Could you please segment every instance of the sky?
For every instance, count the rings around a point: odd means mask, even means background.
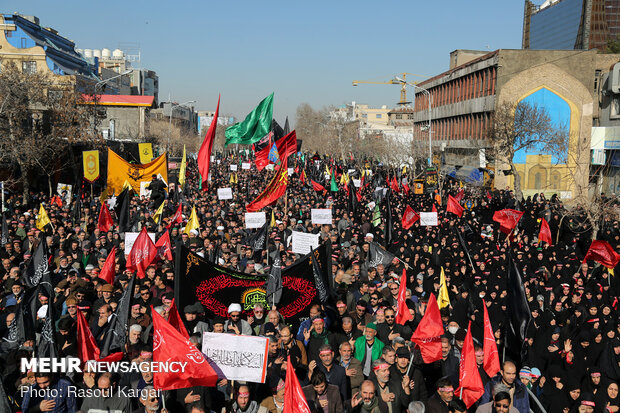
[[[346,0],[282,1],[126,0],[90,1],[2,0],[1,12],[38,16],[42,26],[54,28],[63,36],[74,41],[77,48],[114,49],[125,43],[139,43],[142,61],[134,66],[157,71],[160,101],[171,99],[179,103],[194,100],[196,110],[214,110],[220,93],[221,99],[220,114],[230,114],[241,120],[266,96],[274,92],[274,117],[283,125],[286,115],[294,125],[297,106],[307,102],[315,109],[330,105],[340,106],[353,101],[377,107],[384,105],[392,107],[399,101],[399,85],[352,84],[353,80],[388,81],[403,71],[423,76],[408,76],[407,80],[420,81],[449,69],[449,52],[458,49],[490,50],[521,48],[524,0],[451,0],[422,2],[417,0],[352,1]]]

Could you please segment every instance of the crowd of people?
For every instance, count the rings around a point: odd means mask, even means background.
[[[145,228],[161,237],[181,202],[185,222],[195,206],[201,228],[186,234],[183,223],[170,226],[172,248],[179,242],[218,265],[242,272],[266,274],[277,256],[285,269],[301,257],[290,249],[292,230],[320,234],[321,242],[331,243],[335,312],[316,302],[310,309],[309,318],[294,324],[265,304],[256,304],[249,315],[238,303],[228,303],[228,318],[208,318],[200,301],[178,309],[193,342],[200,350],[203,332],[267,336],[269,340],[266,383],[232,382],[220,377],[215,387],[193,387],[158,393],[153,385],[154,372],[57,374],[19,370],[21,360],[32,358],[41,342],[48,306],[53,306],[59,316],[54,329],[59,357],[78,357],[77,315],[82,312],[98,345],[104,347],[110,320],[132,275],[126,268],[126,256],[117,252],[115,283],[107,283],[98,276],[112,248],[124,251],[124,236],[115,224],[106,234],[97,227],[101,200],[84,190],[54,201],[42,193],[11,194],[5,199],[6,240],[0,248],[2,297],[0,303],[0,371],[6,399],[14,412],[163,412],[226,412],[283,412],[286,369],[293,367],[312,412],[464,413],[468,409],[457,393],[461,352],[470,321],[478,368],[486,391],[469,411],[508,413],[548,412],[553,413],[619,412],[618,381],[620,377],[620,325],[618,321],[619,284],[612,270],[583,259],[593,235],[592,226],[581,216],[567,214],[559,197],[540,194],[519,202],[510,190],[483,189],[446,178],[434,193],[414,194],[411,173],[369,161],[346,161],[308,155],[291,158],[287,194],[266,210],[275,217],[266,250],[256,251],[246,242],[254,231],[244,228],[245,205],[260,193],[273,172],[241,169],[231,173],[229,165],[241,163],[238,155],[218,156],[211,166],[211,180],[200,188],[196,166],[190,162],[184,189],[170,182],[166,193],[158,182],[152,198],[132,197],[129,214],[132,232]],[[167,318],[174,296],[175,261],[163,259],[148,267],[145,278],[136,280],[123,358],[137,363],[152,360],[153,329],[151,308]],[[446,333],[441,337],[442,360],[426,365],[411,338],[426,309],[430,295],[438,293],[442,267],[451,304],[440,311]],[[38,293],[35,325],[21,341],[14,334],[28,287],[23,275],[40,242],[48,243],[53,294]],[[507,276],[512,259],[522,275],[531,317],[521,353],[504,352],[507,323]],[[487,308],[502,362],[499,374],[490,378],[483,367],[483,301]],[[360,199],[353,211],[345,187],[331,192],[326,168],[338,183],[344,173],[361,180]],[[506,208],[520,209],[525,214],[508,238],[492,218],[495,211]],[[405,230],[400,219],[409,205],[417,212],[438,210],[438,226],[421,226],[419,221]],[[596,236],[620,252],[620,223],[603,216]],[[396,323],[399,284],[404,269],[407,279],[407,307],[415,317],[403,324]],[[369,243],[382,245],[395,256],[390,264],[370,265]],[[464,192],[463,204],[468,206],[461,217],[445,211],[446,196]],[[312,225],[311,208],[332,208],[333,225]],[[553,246],[538,241],[539,218],[546,218],[553,235]],[[376,189],[392,178],[397,181],[387,201],[378,198]],[[41,204],[52,222],[41,230],[35,224]],[[232,187],[233,200],[218,200],[216,188]],[[309,179],[325,180],[327,191],[315,191]],[[164,212],[156,224],[153,217],[163,198]],[[102,390],[79,397],[71,389]],[[378,219],[371,202],[380,206],[382,219]],[[128,396],[127,390],[141,390],[138,396]],[[36,391],[55,388],[55,394]]]

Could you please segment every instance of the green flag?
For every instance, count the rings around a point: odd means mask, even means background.
[[[225,146],[233,143],[244,144],[252,144],[258,141],[267,135],[271,129],[273,110],[273,93],[261,101],[253,111],[248,114],[244,121],[236,124],[227,128],[225,132],[226,141]]]
[[[330,191],[335,192],[339,191],[338,190],[338,186],[335,180],[335,173],[333,173],[331,174]]]
[[[373,226],[377,226],[381,224],[381,215],[378,203],[377,205],[375,205],[372,222]]]

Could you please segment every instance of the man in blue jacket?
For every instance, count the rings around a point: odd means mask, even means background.
[[[68,391],[71,384],[68,380],[62,378],[56,379],[53,374],[47,373],[35,373],[36,384],[32,385],[23,393],[22,410],[24,413],[33,412],[74,413],[77,411],[76,401],[74,393]]]
[[[492,401],[493,394],[492,391],[496,384],[501,382],[510,388],[510,394],[512,398],[511,406],[519,410],[519,413],[529,413],[530,409],[528,391],[518,378],[517,380],[517,372],[515,364],[510,361],[505,361],[502,366],[501,373],[489,381],[485,386],[485,392],[480,400],[480,405]]]

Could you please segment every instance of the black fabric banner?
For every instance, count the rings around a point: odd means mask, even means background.
[[[522,360],[527,329],[531,318],[531,314],[527,300],[521,276],[514,260],[510,256],[509,261],[509,270],[507,282],[507,301],[508,319],[507,332],[505,342],[506,349],[510,356],[518,361]]]
[[[212,263],[192,252],[185,245],[178,244],[175,283],[176,303],[181,309],[198,301],[205,307],[206,315],[211,318],[215,316],[227,317],[228,304],[235,303],[241,304],[244,313],[250,315],[256,302],[268,307],[266,296],[266,288],[267,275],[241,273]],[[281,272],[282,284],[282,294],[277,309],[289,323],[309,315],[309,309],[312,304],[319,302],[312,262],[309,254]],[[328,274],[329,258],[327,245],[323,243],[313,254],[323,275]]]

